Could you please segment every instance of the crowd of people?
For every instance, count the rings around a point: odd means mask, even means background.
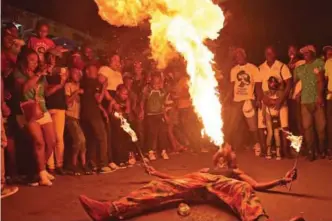
[[[89,175],[97,173],[107,173],[133,166],[139,158],[137,146],[141,148],[146,161],[153,161],[159,158],[167,160],[171,154],[186,151],[197,153],[206,151],[205,146],[212,145],[201,136],[202,126],[194,111],[190,97],[184,62],[175,62],[162,71],[157,69],[155,63],[138,55],[132,59],[125,59],[117,53],[110,53],[107,59],[97,59],[91,46],[85,45],[80,49],[68,52],[65,48],[56,45],[48,36],[48,24],[40,21],[36,28],[36,36],[31,37],[26,44],[18,37],[18,31],[14,25],[10,25],[2,30],[1,72],[2,86],[1,100],[2,116],[1,145],[2,155],[2,197],[16,192],[17,188],[5,186],[4,182],[15,183],[21,181],[19,175],[23,173],[27,174],[30,185],[51,186],[56,175]],[[237,134],[241,125],[240,120],[246,120],[250,134],[251,142],[255,155],[270,159],[275,156],[278,160],[284,157],[291,157],[292,153],[285,135],[279,129],[305,135],[304,153],[313,161],[319,153],[321,157],[327,156],[332,147],[332,141],[326,144],[326,128],[331,138],[332,116],[332,46],[324,47],[326,62],[318,57],[314,46],[308,45],[299,50],[294,46],[289,47],[289,63],[285,64],[278,60],[276,50],[270,46],[265,51],[266,62],[258,67],[248,62],[245,50],[241,48],[230,48],[230,57],[234,60],[234,65],[230,72],[221,71],[220,89],[223,112],[225,140],[237,149],[240,145]],[[138,136],[138,143],[134,144],[131,137],[121,127],[121,120],[113,113],[117,113],[125,117]]]

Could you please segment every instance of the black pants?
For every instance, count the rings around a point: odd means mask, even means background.
[[[202,126],[198,120],[198,119],[192,108],[184,108],[179,110],[180,126],[189,142],[189,146],[192,150],[197,152],[200,151],[201,147],[202,138],[201,137],[201,132]]]
[[[299,135],[303,134],[302,120],[301,111],[301,105],[300,101],[294,100],[295,99],[290,99],[289,101],[288,99],[289,115],[289,122],[290,132],[291,130],[294,134]]]
[[[132,143],[130,135],[127,134],[121,127],[121,123],[119,119],[113,117],[112,119],[111,117],[111,137],[113,160],[116,164],[125,163],[128,161],[129,152],[134,152],[134,144]]]
[[[88,162],[93,166],[102,167],[107,165],[108,163],[108,158],[107,153],[108,149],[107,138],[107,129],[106,129],[104,121],[101,115],[99,116],[100,115],[96,116],[91,116],[91,118],[87,118],[87,117],[82,119],[82,126],[87,142],[87,162]]]
[[[158,114],[160,115],[149,115],[145,116],[145,139],[146,143],[145,147],[146,147],[145,151],[147,152],[151,150],[155,151],[160,150],[158,151],[166,150],[168,146],[167,129],[167,127],[163,119],[163,114]]]

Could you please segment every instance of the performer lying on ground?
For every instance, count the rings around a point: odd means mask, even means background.
[[[255,194],[254,190],[265,190],[284,185],[296,179],[296,170],[292,169],[282,178],[267,182],[261,183],[256,181],[244,172],[239,169],[234,169],[229,167],[236,167],[234,163],[230,163],[228,168],[220,168],[217,163],[221,158],[234,160],[234,153],[228,144],[224,145],[222,153],[217,153],[214,157],[214,164],[218,165],[212,169],[206,168],[196,172],[179,177],[175,177],[158,171],[151,167],[146,168],[147,172],[151,175],[161,178],[161,180],[155,180],[123,197],[118,200],[111,202],[101,202],[90,199],[85,196],[80,196],[81,203],[88,215],[95,221],[104,221],[112,219],[124,219],[142,214],[144,212],[153,210],[169,204],[184,202],[205,203],[211,203],[221,201],[225,203],[244,221],[258,221],[269,220],[260,201]]]

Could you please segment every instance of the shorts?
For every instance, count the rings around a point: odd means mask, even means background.
[[[288,126],[288,106],[282,106],[279,113],[280,121],[281,128],[287,128]],[[264,120],[263,111],[264,110],[260,109],[258,111],[258,128],[261,129],[265,129],[266,127],[265,118]],[[266,114],[268,114],[267,112]]]
[[[249,131],[257,131],[258,127],[257,122],[257,116],[255,108],[254,111],[254,115],[251,117],[246,117],[243,112],[243,109],[244,101],[240,101],[242,102],[232,102],[231,111],[235,118],[236,117],[243,116],[245,119],[248,126]]]
[[[49,112],[45,112],[43,116],[43,117],[36,121],[39,125],[43,125],[49,123],[53,122],[52,121],[52,120],[51,116]],[[23,128],[27,123],[26,119],[25,119],[24,115],[17,115],[16,118],[18,124],[20,128]]]
[[[51,116],[49,112],[45,112],[42,118],[36,121],[39,125],[43,125],[48,123],[52,123],[52,120]]]

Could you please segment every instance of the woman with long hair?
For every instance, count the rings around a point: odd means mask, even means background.
[[[15,82],[18,89],[21,93],[21,107],[26,122],[26,127],[33,141],[34,152],[39,178],[39,185],[50,186],[52,185],[53,176],[46,171],[46,163],[53,151],[56,143],[54,127],[52,121],[52,119],[46,107],[45,98],[45,87],[46,83],[45,76],[48,70],[41,70],[38,68],[39,60],[38,54],[31,49],[27,49],[23,54],[18,64],[18,68],[14,72]]]

